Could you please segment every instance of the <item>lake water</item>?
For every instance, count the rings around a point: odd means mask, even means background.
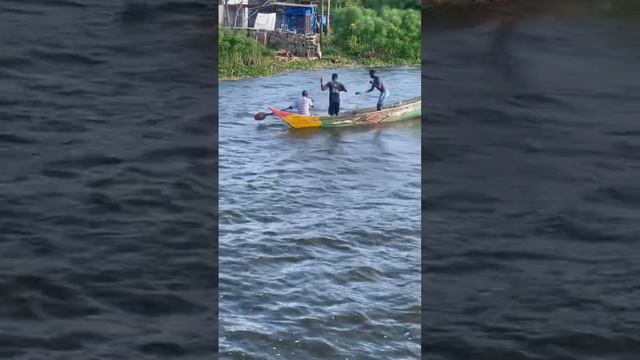
[[[333,70],[315,72],[295,72],[279,76],[220,82],[220,174],[220,346],[222,359],[414,359],[420,358],[420,142],[420,120],[412,120],[382,126],[346,129],[291,129],[281,120],[270,117],[260,123],[252,117],[258,111],[268,111],[266,105],[285,108],[306,88],[316,103],[316,114],[327,114],[328,92],[320,92],[319,77],[329,80]],[[342,96],[342,109],[353,109],[375,106],[377,99],[375,93],[355,97],[354,92],[366,90],[369,84],[367,69],[336,69],[349,93]],[[388,101],[413,98],[420,95],[419,68],[380,69],[393,95]]]
[[[423,126],[423,227],[428,230],[423,236],[423,354],[431,359],[635,359],[640,351],[640,252],[637,245],[640,235],[640,110],[640,3],[629,1],[522,1],[500,11],[434,13],[424,18],[423,79],[426,110]]]
[[[161,356],[176,359],[211,359],[216,350],[216,242],[216,110],[210,100],[216,96],[213,22],[216,18],[210,1],[158,1],[154,2],[46,0],[18,1],[0,0],[0,359],[156,359]]]

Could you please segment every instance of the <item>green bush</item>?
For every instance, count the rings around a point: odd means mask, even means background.
[[[402,9],[412,9],[421,10],[421,0],[361,0],[361,6],[365,8],[380,9],[385,8],[383,7]]]
[[[405,9],[397,9],[385,7],[378,10],[368,9],[357,7],[347,7],[335,10],[335,16],[333,20],[331,44],[346,53],[355,56],[369,58],[377,58],[392,61],[405,60],[409,62],[419,62],[421,54],[421,16],[419,10]]]
[[[234,75],[240,72],[246,72],[246,67],[257,67],[266,66],[270,64],[275,56],[275,51],[266,47],[252,39],[242,34],[237,34],[228,29],[223,28],[219,29],[218,54],[219,69],[221,73]]]
[[[377,10],[381,9],[385,7],[391,8],[406,9],[412,9],[421,10],[421,0],[332,0],[332,10],[341,8],[350,7],[359,7],[373,9]]]
[[[362,6],[362,0],[335,0],[331,3],[332,7],[331,5],[332,10],[334,9],[348,7],[358,7]]]

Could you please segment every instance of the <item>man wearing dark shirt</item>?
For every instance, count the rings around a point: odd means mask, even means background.
[[[324,84],[321,76],[321,90],[323,91],[329,89],[329,108],[328,112],[330,116],[338,116],[340,108],[340,97],[339,93],[342,91],[347,92],[347,91],[343,84],[337,81],[338,76],[335,72],[332,76],[332,81]]]
[[[377,103],[377,110],[379,111],[383,109],[385,99],[388,97],[389,93],[383,82],[381,78],[377,75],[376,70],[370,70],[369,74],[372,79],[370,82],[372,86],[367,92],[370,92],[377,88],[381,92]]]

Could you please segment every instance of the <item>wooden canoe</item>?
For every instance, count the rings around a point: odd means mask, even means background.
[[[364,125],[374,125],[382,123],[392,122],[420,117],[421,113],[421,98],[419,97],[413,99],[392,104],[378,112],[375,108],[358,110],[334,117],[328,116],[307,116],[278,110],[272,107],[269,107],[272,113],[294,128],[331,127],[340,127]]]

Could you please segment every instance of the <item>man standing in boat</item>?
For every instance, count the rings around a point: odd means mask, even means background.
[[[308,92],[304,89],[302,93],[302,98],[295,101],[294,104],[283,110],[295,109],[298,114],[307,116],[311,116],[310,110],[314,105],[312,100],[308,96]]]
[[[371,88],[365,92],[369,93],[375,89],[377,89],[381,92],[377,103],[377,109],[378,111],[382,110],[385,101],[389,94],[389,93],[384,83],[375,70],[370,70],[369,74],[372,80],[370,82]]]
[[[338,76],[335,72],[332,76],[332,81],[324,84],[322,76],[321,79],[321,90],[323,91],[329,89],[329,107],[328,112],[330,116],[338,116],[340,108],[340,97],[339,93],[342,91],[347,92],[347,91],[343,84],[337,81]]]

